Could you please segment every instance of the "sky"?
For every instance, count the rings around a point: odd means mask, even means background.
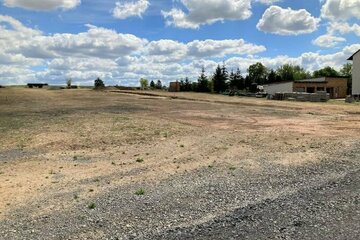
[[[161,80],[165,83],[187,77],[195,82],[203,66],[208,76],[212,74],[218,64],[225,64],[230,71],[239,68],[244,76],[250,64],[261,62],[267,67],[275,69],[284,64],[299,65],[310,72],[328,66],[339,70],[349,57],[360,48],[360,0],[123,0],[0,0],[0,84],[7,85],[23,84],[30,82],[45,82],[51,84],[65,84],[67,79],[71,78],[74,84],[91,85],[98,76],[108,85],[122,85],[137,86],[141,77],[150,80]]]

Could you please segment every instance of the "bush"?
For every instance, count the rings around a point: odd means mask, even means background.
[[[103,81],[99,78],[98,77],[95,81],[95,87],[96,89],[100,88],[104,88],[105,86]]]

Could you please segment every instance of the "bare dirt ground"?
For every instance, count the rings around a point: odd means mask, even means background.
[[[360,239],[360,149],[360,104],[348,105],[339,102],[321,103],[279,102],[257,99],[190,93],[147,92],[141,95],[118,91],[67,90],[45,90],[14,88],[0,89],[0,239]],[[135,193],[141,189],[145,192],[142,196]]]

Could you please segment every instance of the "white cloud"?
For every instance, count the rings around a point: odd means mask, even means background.
[[[262,31],[275,34],[282,35],[296,35],[310,33],[314,32],[317,28],[319,21],[320,20],[314,17],[308,12],[304,9],[298,10],[293,10],[289,8],[285,9],[277,6],[272,6],[267,9],[258,23],[257,28]]]
[[[338,33],[342,34],[353,33],[358,36],[360,36],[360,26],[359,24],[355,24],[351,25],[345,22],[331,22],[330,25],[329,23],[328,32],[333,33]]]
[[[196,29],[205,24],[212,24],[219,21],[230,20],[241,20],[248,19],[252,15],[251,8],[251,0],[207,0],[206,3],[202,0],[180,0],[186,8],[189,13],[186,13],[180,9],[174,8],[169,11],[162,11],[163,16],[166,20],[167,25],[169,25],[181,28],[189,28]]]
[[[116,18],[121,19],[125,19],[129,17],[136,16],[141,17],[143,13],[147,10],[150,4],[148,0],[138,0],[136,1],[120,3],[122,2],[116,2],[116,6],[113,10],[113,16]]]
[[[345,42],[346,42],[346,38],[334,36],[326,34],[321,36],[320,36],[314,40],[313,41],[312,43],[315,45],[322,47],[330,48],[331,47],[335,47],[338,43]]]
[[[281,0],[255,0],[255,2],[257,2],[267,5],[271,5],[277,2],[283,1]]]
[[[12,17],[0,15],[0,84],[22,84],[28,81],[43,81],[52,84],[64,84],[67,78],[72,78],[75,84],[93,84],[93,80],[100,76],[108,84],[138,85],[138,78],[145,77],[151,80],[161,79],[164,83],[188,76],[192,80],[196,80],[203,65],[208,75],[212,74],[216,66],[224,59],[229,69],[239,67],[244,73],[249,65],[261,61],[267,66],[275,68],[285,63],[298,64],[309,70],[314,70],[328,65],[337,68],[344,64],[349,56],[360,48],[360,44],[348,46],[335,53],[324,55],[312,52],[305,53],[298,57],[276,56],[271,58],[255,56],[266,50],[265,46],[253,44],[241,39],[208,40],[185,42],[163,39],[156,41],[149,41],[133,35],[119,33],[113,30],[89,25],[87,31],[74,34],[62,34],[46,35],[40,31],[26,26]]]
[[[322,7],[321,12],[321,17],[324,18],[332,20],[330,21],[347,20],[353,18],[355,18],[360,19],[360,1],[358,0],[325,0],[325,2]]]
[[[46,11],[58,9],[62,9],[66,10],[74,8],[80,4],[81,4],[81,0],[4,0],[4,5],[8,7],[18,7],[27,9],[32,10]]]
[[[187,44],[188,48],[188,55],[193,56],[200,58],[207,57],[223,57],[230,54],[235,55],[247,55],[260,53],[265,51],[267,49],[263,46],[246,43],[242,38],[237,40],[220,40],[222,41],[214,40],[208,40],[202,41],[196,40]]]

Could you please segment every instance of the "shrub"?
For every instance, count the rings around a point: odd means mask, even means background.
[[[145,190],[142,188],[141,188],[134,193],[137,195],[144,195],[145,194]]]
[[[94,85],[95,83],[95,88],[97,89],[102,88],[106,87],[105,86],[104,82],[99,78],[96,79]]]

